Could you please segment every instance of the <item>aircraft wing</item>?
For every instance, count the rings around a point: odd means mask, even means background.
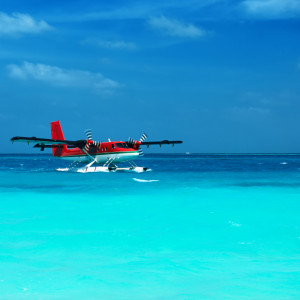
[[[86,142],[86,140],[79,140],[75,141],[65,140],[59,140],[42,138],[32,137],[22,137],[19,136],[11,138],[12,143],[13,142],[24,142],[29,144],[31,143],[35,143],[39,144],[35,146],[39,147],[38,145],[44,146],[48,145],[52,145],[49,147],[52,147],[53,145],[57,145],[57,146],[61,145],[65,145],[77,147],[81,148],[85,146]]]
[[[161,145],[159,146],[166,144],[170,144],[174,145],[175,144],[180,144],[184,142],[180,141],[176,141],[162,140],[164,141],[159,141],[141,142],[141,145],[146,145],[148,147],[151,145]]]

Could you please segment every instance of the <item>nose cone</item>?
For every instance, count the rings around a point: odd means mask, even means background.
[[[136,150],[140,147],[141,143],[140,141],[135,141],[134,149]]]

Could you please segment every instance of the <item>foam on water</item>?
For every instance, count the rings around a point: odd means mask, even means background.
[[[300,217],[300,156],[216,155],[146,155],[136,163],[141,166],[149,167],[154,171],[137,174],[127,173],[88,173],[83,176],[75,172],[57,172],[56,168],[66,168],[70,163],[55,159],[48,155],[0,155],[0,299],[131,299],[223,299],[300,299],[299,287],[300,269]],[[283,168],[280,162],[288,162]]]
[[[134,181],[141,182],[145,182],[143,183],[149,182],[147,183],[152,182],[158,182],[159,180],[150,179],[150,180],[135,178],[133,178]]]
[[[237,227],[243,226],[241,224],[231,221],[227,222],[232,226]]]

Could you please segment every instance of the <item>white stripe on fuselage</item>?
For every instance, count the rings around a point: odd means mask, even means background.
[[[78,161],[83,161],[81,162],[87,161],[91,161],[91,156],[92,157],[97,160],[96,161],[96,162],[101,164],[113,159],[113,163],[117,163],[129,161],[135,159],[139,157],[139,153],[137,152],[127,152],[125,153],[119,152],[115,153],[110,153],[104,154],[106,153],[96,154],[90,154],[90,157],[86,155],[70,156],[63,156],[59,157],[59,158],[67,160]]]

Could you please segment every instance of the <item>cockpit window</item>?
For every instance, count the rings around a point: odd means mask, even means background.
[[[97,147],[93,146],[92,145],[89,149],[90,152],[96,152],[97,151]]]
[[[121,148],[128,148],[127,144],[125,143],[116,143],[116,147]]]

